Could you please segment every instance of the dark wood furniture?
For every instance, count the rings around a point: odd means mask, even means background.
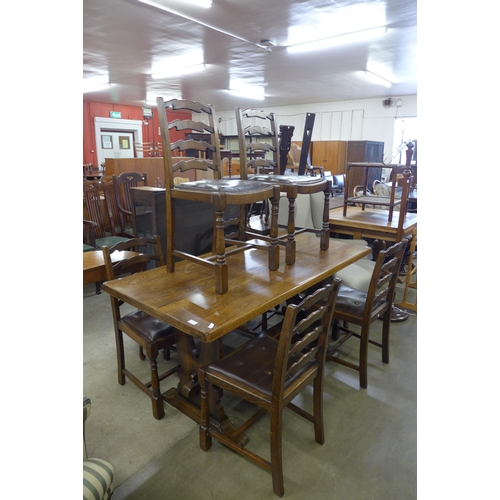
[[[95,246],[100,249],[105,245],[112,245],[124,240],[125,238],[117,235],[114,224],[109,197],[107,195],[105,185],[99,180],[97,181],[83,181],[83,190],[86,212],[85,220],[93,221],[97,224],[94,228],[95,236]]]
[[[294,130],[295,126],[285,125],[280,125],[279,128],[279,172],[281,175],[285,174],[287,164],[288,156],[291,146],[291,139],[293,135]]]
[[[323,405],[323,376],[328,333],[332,319],[333,308],[341,280],[335,280],[333,284],[319,289],[296,305],[288,305],[280,327],[279,340],[266,335],[258,336],[230,355],[198,370],[201,389],[201,406],[200,447],[207,452],[212,446],[212,437],[271,473],[274,493],[280,497],[284,495],[283,461],[282,456],[282,414],[287,407],[313,424],[316,443],[324,444]],[[209,385],[233,394],[256,406],[258,410],[237,430],[230,439],[215,426],[210,426]],[[266,412],[270,412],[270,461],[237,442],[237,437]],[[313,387],[312,412],[293,404],[292,400],[312,383]]]
[[[374,141],[360,140],[362,141],[347,141],[346,164],[349,163],[372,162],[381,164],[383,162],[384,142]],[[351,178],[349,184],[346,183],[346,188],[349,194],[351,195],[355,186],[363,184],[362,175],[361,171],[351,172]],[[368,186],[372,186],[374,180],[376,179],[380,180],[382,177],[382,167],[378,167],[370,170],[368,180]]]
[[[399,308],[409,309],[417,313],[417,299],[414,303],[409,301],[409,289],[417,289],[417,279],[416,281],[417,266],[414,262],[414,256],[417,246],[417,228],[414,229],[408,255],[407,269],[402,300],[394,304]],[[414,275],[415,279],[413,280]]]
[[[119,384],[124,385],[127,377],[145,393],[150,397],[154,417],[159,420],[164,417],[164,403],[160,388],[160,382],[178,371],[178,366],[169,369],[162,374],[158,374],[157,362],[156,360],[160,351],[164,350],[166,359],[169,359],[169,351],[175,343],[174,329],[170,325],[139,310],[123,315],[120,309],[124,302],[110,295],[115,333]],[[163,255],[159,238],[152,239],[146,238],[132,238],[111,247],[103,247],[103,256],[107,280],[113,280],[124,275],[140,273],[145,271],[147,265],[153,262],[158,266],[164,266]],[[150,364],[150,379],[147,383],[142,381],[126,367],[123,339],[124,333],[138,344],[141,350],[145,352]],[[123,254],[124,251],[138,251],[147,245],[152,245],[156,252],[152,253],[140,253],[129,257]],[[113,261],[112,257],[115,252],[122,252],[122,258]],[[158,267],[164,271],[164,267]]]
[[[199,400],[198,367],[211,364],[219,358],[218,340],[225,335],[323,280],[369,253],[368,248],[336,240],[331,241],[329,251],[323,252],[318,248],[315,234],[303,233],[297,236],[297,261],[292,267],[282,263],[276,271],[267,271],[267,257],[264,252],[252,248],[228,255],[229,275],[228,293],[221,295],[213,292],[214,277],[212,270],[185,260],[178,263],[176,272],[170,273],[161,268],[146,271],[139,276],[131,276],[103,283],[103,289],[112,296],[174,326],[176,330],[176,347],[181,363],[178,386],[167,391],[163,396],[168,403],[182,411],[197,423],[201,424]],[[221,394],[214,394],[210,404],[211,415],[216,425],[226,433],[230,434],[232,426],[220,401]],[[202,342],[195,346],[195,338]]]
[[[131,188],[139,186],[148,186],[147,173],[141,174],[137,172],[123,172],[119,175],[113,174],[113,188],[120,220],[121,236],[132,237],[136,235],[136,232],[134,228],[134,219],[132,211],[133,207],[131,193]]]
[[[320,235],[320,250],[327,250],[329,246],[329,203],[331,192],[331,181],[327,180],[322,177],[310,176],[305,176],[307,155],[302,154],[299,169],[299,175],[275,175],[278,167],[278,148],[274,117],[274,113],[269,113],[261,110],[251,109],[242,110],[238,107],[235,109],[240,151],[240,177],[247,178],[279,186],[280,191],[287,194],[288,202],[288,215],[287,234],[278,241],[285,246],[285,260],[288,265],[293,265],[295,261],[296,246],[295,235],[299,232],[308,231]],[[296,231],[295,222],[295,202],[298,194],[313,194],[320,192],[324,192],[323,226],[319,231],[311,228],[302,228]],[[245,154],[248,151],[266,151],[272,153],[272,159],[266,160],[248,160]],[[261,137],[265,131],[269,131],[268,136],[271,140],[270,144],[250,142],[246,142],[247,134],[257,134]],[[264,166],[267,162],[268,168],[272,168],[274,173],[267,175],[258,174],[250,176],[248,172],[251,166]],[[307,145],[310,141],[314,119],[306,121],[303,145]],[[258,125],[244,125],[244,120],[259,123]]]
[[[393,170],[397,169],[398,165],[386,165],[381,163],[361,162],[357,163],[347,163],[346,178],[345,185],[351,186],[353,177],[357,178],[360,170],[362,173],[360,186],[362,187],[362,193],[357,196],[345,189],[344,192],[344,204],[343,215],[346,216],[349,204],[360,204],[363,211],[366,205],[388,206],[388,221],[392,222],[394,207],[400,205],[400,218],[404,218],[406,214],[406,206],[409,186],[407,181],[403,182],[402,193],[401,197],[396,198],[396,184],[392,183],[391,189],[389,198],[380,196],[374,197],[368,194],[368,186],[375,184],[378,180],[373,180],[372,184],[368,184],[371,177],[370,172],[384,168]]]
[[[382,251],[378,254],[369,287],[368,292],[341,285],[334,311],[334,318],[332,334],[335,344],[328,347],[327,360],[335,362],[359,371],[360,388],[367,388],[367,370],[368,348],[369,343],[382,348],[382,359],[383,363],[389,363],[389,339],[393,299],[401,262],[406,248],[407,240],[403,240]],[[351,362],[339,356],[339,347],[352,336],[360,338],[359,357],[357,364]],[[378,342],[370,338],[370,325],[379,318],[383,320],[382,335],[382,341]],[[360,327],[360,331],[352,329],[351,325],[356,325]],[[344,334],[339,340],[338,336],[339,331]]]
[[[222,178],[219,143],[213,106],[185,100],[172,99],[166,102],[159,96],[157,102],[164,156],[167,213],[166,264],[168,272],[175,272],[175,258],[185,259],[204,267],[211,268],[215,276],[215,290],[219,295],[228,292],[228,267],[226,254],[233,251],[241,251],[248,246],[245,235],[246,229],[246,205],[271,199],[272,203],[270,237],[259,235],[260,240],[251,244],[267,252],[268,256],[268,268],[275,271],[279,266],[278,226],[277,220],[279,197],[279,187],[267,183],[238,179],[227,180]],[[179,250],[176,243],[176,212],[175,199],[179,199],[210,203],[214,217],[214,248],[213,255],[202,258]],[[227,208],[231,204],[240,206],[238,239],[226,240],[225,234],[224,213]],[[174,185],[173,176],[176,171],[185,172],[191,170],[213,171],[215,178]],[[178,131],[193,130],[210,134],[210,142],[190,140],[179,140],[171,144],[169,133],[170,128]],[[201,153],[210,152],[211,160],[201,157],[172,163],[172,151],[183,151],[196,149]],[[193,113],[193,120],[174,120],[171,124],[167,120],[166,109],[189,111]],[[227,251],[226,244],[237,246]]]
[[[177,209],[175,214],[176,218],[176,240],[179,250],[195,255],[201,255],[211,251],[213,243],[213,211],[210,204],[188,200],[173,200]],[[134,223],[136,232],[135,237],[141,237],[159,235],[165,258],[166,240],[166,189],[148,186],[131,187]],[[239,217],[239,207],[231,204],[224,213],[224,219],[233,219]]]
[[[417,214],[409,213],[404,218],[400,212],[395,212],[392,221],[388,223],[388,215],[387,210],[379,209],[371,209],[367,208],[363,210],[359,207],[349,207],[346,217],[343,214],[343,210],[339,208],[332,209],[329,213],[329,225],[331,233],[349,235],[356,239],[362,239],[366,238],[383,241],[395,242],[400,241],[404,238],[409,238],[414,230],[417,226]]]

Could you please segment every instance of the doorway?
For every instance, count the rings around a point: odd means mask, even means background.
[[[106,158],[132,158],[136,156],[142,157],[142,152],[136,154],[134,144],[136,142],[142,143],[142,120],[137,120],[115,119],[111,118],[95,117],[96,149],[99,169]]]

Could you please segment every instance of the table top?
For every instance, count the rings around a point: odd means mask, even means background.
[[[343,210],[339,208],[332,209],[329,213],[329,222],[331,231],[338,232],[345,230],[350,234],[360,233],[361,237],[385,237],[386,239],[394,241],[398,233],[399,225],[400,212],[394,210],[392,222],[388,222],[388,210],[366,208],[363,211],[361,207],[352,207],[348,206],[345,218],[343,215]],[[417,226],[417,213],[407,213],[401,229],[403,235],[411,234]]]
[[[224,294],[215,294],[214,270],[185,260],[177,263],[174,273],[169,273],[162,267],[104,283],[103,289],[110,294],[204,342],[212,342],[280,303],[326,278],[369,253],[370,248],[331,239],[329,251],[321,251],[318,238],[312,233],[296,234],[296,263],[292,266],[285,265],[284,252],[281,248],[280,267],[275,271],[269,271],[267,251],[251,249],[226,256],[229,273],[229,291]]]
[[[104,263],[103,254],[101,250],[97,250],[93,251],[83,252],[83,268],[84,272],[93,269],[100,267],[104,267]],[[112,262],[116,262],[125,258],[130,258],[137,254],[137,252],[129,251],[116,251],[111,254],[111,258]]]

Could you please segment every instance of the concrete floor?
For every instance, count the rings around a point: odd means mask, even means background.
[[[301,500],[406,500],[417,498],[417,316],[413,313],[407,321],[391,324],[390,365],[382,364],[380,350],[370,345],[369,358],[368,389],[359,389],[358,372],[327,362],[324,387],[325,445],[315,443],[312,425],[289,410],[284,413],[283,448],[285,484],[285,498]],[[105,292],[96,296],[94,285],[83,286],[83,394],[92,399],[92,412],[86,427],[86,433],[89,456],[105,458],[115,467],[115,490],[112,500],[181,500],[274,499],[270,474],[214,441],[212,449],[206,453],[199,448],[197,424],[180,412],[166,404],[166,416],[160,422],[153,418],[149,398],[129,381],[122,387],[117,382],[115,347],[109,296]],[[268,420],[264,418],[248,431],[251,448],[264,454],[268,448]],[[127,366],[148,378],[148,361],[140,361],[136,345],[126,337]],[[227,411],[238,423],[238,416],[249,410],[242,404],[226,395],[224,402]],[[343,352],[356,354],[358,345],[355,338],[346,343]],[[162,383],[162,391],[177,384],[175,375]],[[381,321],[371,326],[375,336],[380,333]],[[176,353],[171,361],[159,360],[160,368],[176,361]],[[402,297],[402,285],[398,285],[397,300]],[[305,405],[309,404],[310,393],[302,397]]]

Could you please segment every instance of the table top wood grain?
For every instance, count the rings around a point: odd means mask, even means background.
[[[280,267],[275,271],[268,271],[266,250],[250,249],[227,256],[229,271],[229,291],[223,295],[215,293],[213,271],[185,260],[177,263],[174,273],[167,273],[165,266],[116,280],[106,282],[103,286],[104,291],[192,336],[209,343],[214,341],[280,303],[326,278],[369,253],[370,248],[331,239],[329,250],[321,251],[316,234],[303,233],[296,236],[297,246],[296,261],[293,266],[284,265],[284,252],[281,248]]]

